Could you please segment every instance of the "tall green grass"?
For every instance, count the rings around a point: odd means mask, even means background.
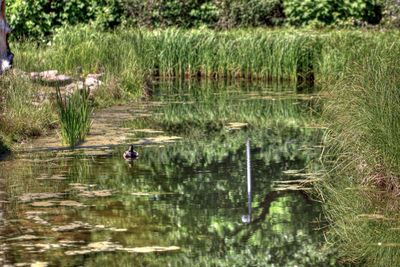
[[[33,49],[30,43],[13,44],[13,50],[16,56],[15,61],[18,66],[25,70],[39,70],[56,69],[65,73],[74,73],[77,67],[81,66],[84,73],[103,71],[119,79],[123,86],[133,92],[138,89],[137,82],[146,79],[146,75],[152,75],[164,77],[198,77],[272,79],[278,80],[282,79],[296,81],[300,74],[309,72],[315,61],[314,51],[320,48],[318,34],[314,32],[291,31],[285,30],[241,29],[230,31],[215,31],[206,29],[190,30],[185,30],[173,28],[162,30],[132,29],[119,29],[112,32],[104,33],[96,32],[93,28],[87,27],[71,27],[60,29],[53,39],[50,46],[41,45]]]
[[[392,189],[400,185],[398,180],[400,163],[400,96],[399,92],[400,84],[400,68],[397,63],[399,59],[400,47],[400,41],[384,39],[379,42],[374,38],[369,40],[364,40],[357,46],[347,48],[347,54],[352,56],[341,72],[342,77],[332,84],[326,87],[326,91],[329,95],[325,111],[325,116],[328,120],[330,128],[334,132],[333,139],[337,152],[350,154],[349,159],[359,166],[360,172],[371,177],[365,177],[364,182],[379,182],[373,177],[387,178],[378,181]]]
[[[35,45],[30,42],[11,43],[12,49],[15,53],[15,63],[17,67],[27,71],[57,69],[61,72],[73,75],[78,67],[82,68],[83,74],[106,71],[107,76],[118,80],[126,91],[140,90],[141,83],[149,76],[172,77],[247,78],[255,79],[288,80],[295,81],[311,72],[315,75],[316,81],[329,79],[333,82],[341,76],[349,64],[376,46],[383,47],[389,45],[392,40],[400,35],[396,32],[386,32],[359,30],[325,31],[274,29],[237,29],[229,31],[216,31],[208,29],[198,29],[186,30],[174,28],[155,30],[131,28],[120,28],[110,32],[100,32],[89,26],[60,28],[49,45],[40,44]]]
[[[20,77],[11,73],[6,73],[1,75],[0,80],[0,138],[8,147],[24,141],[25,139],[39,136],[48,132],[48,130],[54,128],[57,123],[56,115],[53,112],[53,107],[51,102],[46,99],[40,99],[40,97],[48,89],[37,83],[33,83],[26,78]]]
[[[91,107],[89,107],[88,97],[89,95],[89,89],[77,90],[71,95],[62,96],[61,91],[58,87],[56,90],[56,95],[59,119],[60,123],[61,131],[61,137],[64,143],[69,145],[72,148],[74,148],[78,142],[83,141],[90,130],[91,122],[89,117],[91,113]]]
[[[399,226],[398,200],[395,196],[400,192],[400,91],[400,68],[398,64],[400,57],[400,44],[397,32],[375,33],[366,32],[365,37],[353,32],[348,35],[335,35],[338,41],[329,53],[323,53],[327,61],[321,69],[331,73],[325,76],[327,81],[324,92],[327,97],[323,116],[329,129],[326,137],[329,148],[324,158],[327,171],[324,181],[318,187],[321,198],[325,203],[325,211],[331,224],[328,236],[328,240],[341,248],[342,257],[348,261],[369,265],[396,266],[400,264],[398,247],[400,243],[396,230]],[[325,64],[337,61],[330,66]]]

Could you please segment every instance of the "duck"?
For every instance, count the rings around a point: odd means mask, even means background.
[[[124,152],[123,157],[126,159],[130,159],[137,158],[139,155],[139,153],[133,149],[133,145],[130,145],[128,150]]]

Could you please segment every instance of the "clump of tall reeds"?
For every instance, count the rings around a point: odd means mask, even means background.
[[[77,90],[72,94],[63,96],[59,87],[56,87],[56,95],[59,119],[60,123],[61,131],[61,136],[63,143],[68,144],[71,148],[75,147],[77,143],[83,141],[90,130],[91,122],[89,117],[92,109],[89,105],[88,97],[91,90],[88,89]]]
[[[367,265],[396,266],[400,264],[398,250],[392,249],[400,240],[393,232],[398,226],[399,214],[397,196],[400,192],[400,68],[397,63],[400,58],[400,43],[385,33],[367,33],[363,36],[352,33],[347,35],[336,35],[338,45],[328,54],[337,60],[335,80],[328,79],[331,83],[326,85],[327,100],[323,116],[326,120],[329,130],[326,136],[330,149],[324,160],[328,171],[322,183],[318,187],[325,202],[324,208],[331,225],[329,239],[341,248],[342,257]]]
[[[400,84],[400,68],[396,62],[399,58],[400,48],[400,42],[391,42],[385,46],[378,45],[369,47],[369,53],[359,53],[358,48],[352,51],[358,54],[359,59],[349,63],[347,68],[343,70],[343,78],[336,82],[329,90],[330,96],[325,115],[329,116],[330,128],[334,133],[336,146],[340,153],[345,153],[350,156],[351,161],[358,165],[360,173],[365,176],[362,181],[367,184],[374,184],[383,186],[387,189],[400,191],[400,140],[399,136],[400,130],[400,96],[399,92]]]
[[[50,46],[40,46],[33,51],[25,43],[15,44],[16,61],[20,62],[22,68],[26,70],[33,67],[35,71],[41,70],[56,69],[63,73],[72,73],[79,65],[85,74],[104,70],[108,77],[117,77],[122,86],[133,93],[141,88],[137,85],[143,82],[147,74],[162,77],[170,77],[234,79],[236,78],[295,81],[299,78],[308,77],[316,64],[316,56],[321,47],[322,38],[318,37],[318,32],[308,32],[280,30],[255,29],[224,31],[217,31],[206,29],[197,29],[187,30],[172,28],[163,30],[133,29],[118,29],[113,32],[106,32],[99,34],[94,28],[86,27],[71,27],[60,30],[54,37]]]

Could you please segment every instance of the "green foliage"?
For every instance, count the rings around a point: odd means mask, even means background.
[[[110,28],[121,23],[121,16],[123,13],[123,9],[119,0],[64,0],[60,1],[42,0],[17,0],[15,1],[7,1],[7,13],[9,25],[13,30],[13,36],[21,36],[38,37],[48,35],[57,27],[64,25],[69,25],[93,23],[104,29]]]
[[[89,90],[84,89],[82,90],[77,90],[71,95],[65,96],[63,97],[59,88],[56,88],[56,95],[58,110],[59,117],[61,129],[61,135],[62,139],[65,144],[69,144],[71,148],[74,148],[77,143],[84,140],[90,129],[91,122],[89,117],[91,113],[91,109],[88,102]]]
[[[219,20],[219,24],[226,24],[226,26],[273,26],[281,24],[283,21],[282,5],[280,0],[235,0],[233,1],[223,1],[221,2],[224,17]]]
[[[381,23],[384,27],[393,28],[399,28],[400,26],[400,2],[396,0],[391,0],[389,1],[385,0],[381,0],[381,4],[383,7],[383,16],[381,22]]]
[[[285,18],[289,24],[298,26],[313,25],[321,26],[347,23],[360,24],[365,22],[376,24],[381,20],[381,4],[377,4],[377,0],[342,0],[338,1],[330,0],[306,0],[302,1],[296,0],[201,0],[154,0],[150,1],[140,0],[65,0],[61,1],[41,0],[18,0],[7,2],[7,12],[9,24],[14,31],[15,36],[23,35],[37,38],[52,33],[54,29],[62,25],[89,24],[95,24],[101,29],[110,29],[117,25],[122,24],[145,26],[150,28],[175,26],[187,28],[197,27],[204,25],[215,28],[250,27],[283,25]]]
[[[260,1],[254,0],[249,1],[245,0],[235,0],[231,1],[227,0],[218,1],[206,0],[201,1],[195,0],[183,1],[185,0],[157,0],[153,1],[133,0],[126,0],[125,5],[133,22],[138,25],[151,27],[164,26],[197,27],[201,25],[207,25],[212,27],[253,26],[266,26],[279,24],[282,20],[281,4],[279,0],[264,0]]]
[[[354,37],[352,43],[341,38],[336,51],[348,51],[334,60],[346,63],[340,69],[341,74],[332,86],[326,87],[333,96],[326,107],[326,114],[330,114],[331,129],[335,134],[340,151],[345,151],[352,161],[359,160],[356,164],[365,165],[380,173],[378,181],[385,176],[385,183],[388,187],[399,184],[397,180],[392,178],[399,175],[400,145],[398,134],[400,130],[400,119],[399,114],[400,99],[398,95],[398,90],[400,83],[399,67],[396,63],[400,52],[400,45],[396,40],[399,34],[392,31],[377,35],[358,33],[363,35],[358,45],[354,46]],[[366,173],[365,180],[373,183],[378,182]]]
[[[353,32],[349,34],[335,33],[334,37],[336,40],[324,48],[327,72],[336,73],[325,87],[324,94],[328,95],[324,108],[324,117],[329,127],[326,137],[327,152],[324,156],[327,172],[321,186],[322,197],[326,202],[325,207],[331,226],[328,237],[330,242],[334,242],[340,249],[341,256],[367,266],[399,266],[399,249],[390,249],[393,244],[399,244],[398,236],[392,233],[398,226],[398,203],[395,195],[399,194],[400,182],[400,142],[399,138],[400,126],[400,99],[399,95],[400,79],[398,62],[400,52],[399,33],[395,31],[372,32],[366,31]],[[329,71],[328,65],[334,65]]]
[[[21,141],[27,138],[41,135],[46,133],[47,129],[55,127],[55,122],[56,117],[53,113],[52,105],[46,101],[39,101],[40,95],[46,89],[38,83],[33,83],[28,79],[19,76],[18,72],[15,76],[13,73],[6,73],[1,76],[0,83],[0,96],[1,94],[0,107],[1,112],[0,119],[0,140],[3,140],[8,146],[14,141]]]
[[[379,22],[381,16],[380,8],[376,0],[338,0],[340,1],[333,0],[306,0],[302,1],[296,0],[286,0],[284,3],[284,12],[287,17],[287,23],[291,25],[300,26],[305,26],[309,25],[316,26],[339,25],[351,21],[360,24],[365,22],[375,24]]]

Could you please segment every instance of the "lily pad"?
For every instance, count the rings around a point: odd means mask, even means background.
[[[70,251],[66,251],[65,254],[68,255],[81,255],[96,252],[122,251],[130,253],[149,253],[156,252],[173,251],[180,250],[180,247],[174,246],[166,247],[156,246],[142,247],[128,248],[124,248],[122,245],[106,241],[102,242],[97,242],[91,243],[86,246],[81,248],[80,250]]]
[[[50,223],[45,220],[41,218],[37,215],[28,215],[27,218],[36,222],[37,223],[46,225]]]
[[[41,248],[45,250],[56,249],[61,248],[61,245],[60,244],[44,243],[38,243],[40,244],[35,244],[35,247]]]
[[[50,207],[55,205],[55,203],[46,201],[42,201],[40,202],[34,202],[30,204],[31,206],[38,207]]]
[[[143,139],[139,140],[139,144],[144,143],[172,143],[176,141],[177,140],[182,139],[182,137],[174,136],[158,136],[154,137],[150,137]]]
[[[61,206],[77,207],[85,207],[88,206],[81,203],[75,201],[69,200],[64,200],[66,201],[62,201],[58,204]]]
[[[36,200],[40,200],[52,198],[59,198],[63,195],[59,193],[50,193],[44,192],[46,193],[28,193],[23,195],[19,197],[19,200],[23,202],[28,202]]]
[[[64,176],[60,175],[54,175],[50,176],[46,175],[42,175],[39,177],[35,179],[38,180],[63,180],[68,179]]]
[[[47,267],[48,265],[48,263],[46,262],[41,262],[37,261],[39,262],[35,262],[31,264],[31,267]]]
[[[131,195],[138,196],[150,196],[155,195],[151,193],[137,192],[133,192],[135,193],[131,193]]]
[[[105,197],[112,196],[112,195],[111,191],[107,190],[100,190],[98,191],[83,191],[77,196],[86,197]]]
[[[122,246],[118,244],[106,241],[102,242],[96,242],[90,243],[86,246],[91,249],[102,250],[102,251],[105,250],[113,249],[117,248],[121,248]]]
[[[56,226],[51,229],[52,231],[61,232],[66,231],[70,231],[80,229],[88,229],[92,228],[90,224],[81,222],[82,221],[76,221],[72,223],[67,225],[60,226]]]
[[[19,241],[36,240],[41,239],[44,237],[40,237],[32,235],[23,235],[21,236],[20,236],[12,238],[7,239],[7,241]]]
[[[88,188],[92,188],[98,186],[95,184],[87,184],[73,183],[68,184],[73,187],[73,189],[80,191],[84,191],[88,189]]]
[[[66,251],[65,254],[68,255],[80,255],[87,254],[95,252],[100,252],[115,251],[119,248],[122,248],[122,245],[106,241],[102,242],[96,242],[90,243],[86,246],[81,248],[80,250],[70,251]]]
[[[128,230],[124,228],[118,228],[110,227],[112,228],[108,228],[107,230],[115,232],[125,232]]]

